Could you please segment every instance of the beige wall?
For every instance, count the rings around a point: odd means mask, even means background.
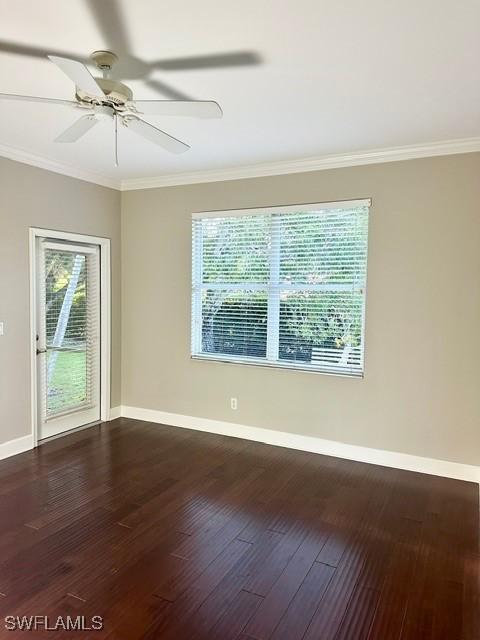
[[[480,154],[469,154],[292,175],[128,192],[122,193],[122,325],[122,404],[305,434],[365,446],[479,465],[480,455]],[[311,202],[373,197],[370,226],[366,337],[366,376],[361,380],[299,372],[190,360],[191,211]],[[229,397],[238,397],[238,411],[230,411]]]
[[[293,175],[120,193],[101,187],[0,158],[0,321],[5,322],[5,335],[0,338],[0,444],[30,432],[29,361],[29,305],[28,227],[35,226],[110,237],[112,241],[112,406],[123,404],[304,434],[360,445],[480,465],[480,233],[480,154],[453,156]],[[306,373],[190,360],[191,211],[308,202],[373,197],[370,226],[366,340],[366,376],[361,380]],[[122,204],[122,266],[120,262],[120,200]],[[120,328],[121,270],[123,274],[122,301],[122,346]],[[238,411],[230,411],[230,396],[238,397]],[[120,372],[120,346],[124,351]]]
[[[120,301],[121,292],[120,281],[120,192],[0,158],[0,321],[5,322],[5,335],[0,337],[0,443],[26,435],[31,432],[30,405],[30,362],[29,269],[29,230],[31,226],[100,236],[112,238],[112,383],[111,398],[112,406],[120,404],[120,350],[121,346]]]

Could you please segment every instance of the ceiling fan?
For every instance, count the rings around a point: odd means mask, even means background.
[[[181,100],[134,100],[132,91],[128,86],[111,78],[111,69],[118,59],[116,55],[109,51],[94,51],[90,57],[104,76],[96,79],[83,63],[70,58],[51,55],[47,57],[75,83],[75,100],[70,100],[0,93],[0,100],[24,101],[38,103],[60,104],[79,109],[85,109],[85,113],[72,125],[55,138],[55,142],[64,143],[74,143],[101,121],[110,121],[114,124],[115,164],[118,167],[118,122],[153,143],[173,153],[181,153],[190,149],[189,145],[143,120],[141,116],[188,116],[202,118],[222,118],[222,110],[216,101]]]
[[[192,99],[181,90],[167,82],[165,77],[170,71],[178,72],[192,70],[201,71],[211,69],[231,69],[258,65],[263,61],[257,52],[246,50],[210,52],[173,58],[161,58],[146,60],[136,55],[129,31],[129,23],[123,9],[127,6],[132,14],[145,12],[145,2],[142,10],[140,2],[123,2],[119,0],[82,0],[92,18],[94,25],[100,35],[102,43],[101,48],[119,53],[120,58],[116,67],[118,75],[125,79],[141,79],[149,87],[167,98],[175,100]],[[88,65],[90,60],[73,51],[45,49],[44,47],[25,43],[9,41],[2,38],[0,42],[0,52],[30,58],[44,59],[49,54],[59,57],[73,58]],[[58,15],[59,28],[69,30],[68,12],[63,13],[63,4],[66,8],[69,3],[63,3],[62,8]],[[156,72],[161,72],[164,76],[160,79]]]

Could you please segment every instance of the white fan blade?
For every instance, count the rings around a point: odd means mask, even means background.
[[[85,134],[99,122],[94,115],[84,115],[72,125],[62,132],[55,140],[55,142],[66,143],[75,142]]]
[[[71,59],[50,55],[49,59],[61,69],[74,83],[78,88],[90,95],[98,97],[104,97],[105,95],[103,91],[87,68],[83,63]]]
[[[186,151],[191,147],[161,130],[142,120],[136,118],[126,120],[125,123],[128,127],[151,142],[163,147],[173,153],[181,153]]]
[[[12,94],[6,94],[0,93],[0,100],[22,101],[38,103],[42,103],[61,104],[69,106],[76,106],[78,102],[68,100],[49,98],[33,96],[28,96]]]
[[[139,111],[148,115],[173,116],[185,116],[201,118],[221,118],[223,114],[222,110],[218,103],[214,101],[189,101],[167,100],[139,100],[132,103]]]

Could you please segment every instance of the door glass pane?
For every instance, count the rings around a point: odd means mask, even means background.
[[[89,404],[88,363],[88,280],[87,275],[88,260],[85,254],[47,248],[45,252],[45,310],[47,354],[46,361],[46,411],[47,417],[84,407]]]

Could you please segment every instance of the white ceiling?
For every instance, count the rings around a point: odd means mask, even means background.
[[[119,78],[126,81],[138,99],[166,97],[145,83],[150,78],[190,98],[218,100],[224,111],[224,120],[199,120],[168,117],[150,117],[150,122],[192,145],[190,151],[177,157],[121,128],[119,169],[113,166],[113,130],[104,122],[72,146],[53,143],[53,138],[79,116],[63,106],[0,102],[0,146],[13,147],[67,166],[120,181],[128,179],[206,171],[327,155],[480,136],[480,81],[477,68],[480,57],[480,3],[476,0],[362,0],[187,0],[179,2],[153,0],[14,0],[0,0],[0,92],[73,99],[72,84],[49,60],[11,53],[9,42],[53,52],[71,52],[73,57],[86,57],[95,49],[112,49],[120,56],[125,72]],[[178,70],[150,69],[127,60],[126,51],[144,62],[244,51],[258,55],[260,64],[225,68]],[[103,30],[91,6],[116,6],[128,32],[123,37],[114,12],[105,21]]]

